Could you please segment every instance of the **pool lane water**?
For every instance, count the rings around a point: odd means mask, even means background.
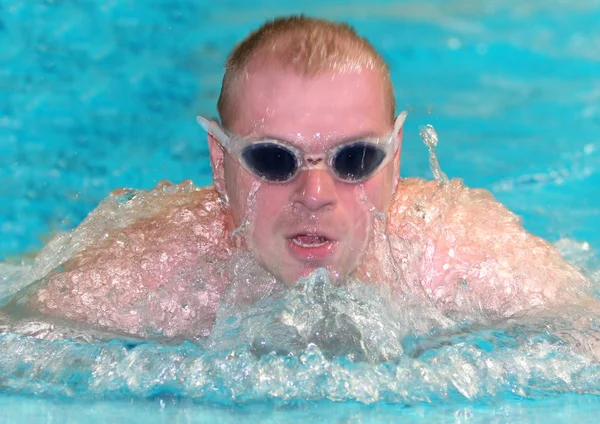
[[[14,411],[14,415],[2,421],[7,424],[19,424],[23,422],[48,422],[52,418],[58,422],[69,423],[91,422],[99,424],[113,424],[116,416],[131,423],[163,422],[168,423],[211,423],[236,424],[240,422],[283,423],[310,422],[387,423],[399,422],[406,423],[499,423],[560,424],[567,422],[594,423],[600,407],[600,401],[594,396],[568,394],[533,401],[508,399],[500,404],[477,405],[463,404],[444,405],[433,408],[424,405],[405,407],[386,404],[364,405],[357,403],[305,402],[290,406],[280,407],[267,403],[235,408],[227,406],[195,404],[188,401],[175,399],[75,402],[69,400],[10,396],[0,396],[0,406]]]
[[[74,227],[115,187],[150,188],[163,179],[178,181],[192,178],[199,186],[211,182],[205,136],[194,120],[195,114],[214,115],[224,60],[233,45],[265,19],[281,14],[301,12],[350,22],[382,52],[392,69],[398,109],[409,109],[403,149],[401,175],[430,177],[426,150],[418,138],[418,127],[431,122],[440,135],[439,158],[443,170],[451,177],[463,178],[468,185],[487,188],[522,218],[527,229],[562,245],[574,244],[574,260],[589,264],[590,272],[598,272],[600,191],[600,1],[581,0],[573,4],[557,0],[528,4],[516,0],[404,1],[303,1],[302,6],[270,0],[255,3],[229,0],[217,2],[182,0],[78,2],[0,0],[0,259],[16,262],[38,250],[53,233]],[[597,396],[553,393],[527,400],[512,398],[411,405],[309,402],[281,406],[267,402],[238,406],[176,398],[106,400],[52,395],[18,397],[14,387],[0,397],[3,422],[23,422],[23,418],[66,422],[114,422],[114,416],[129,421],[209,422],[259,418],[272,422],[343,419],[352,422],[428,421],[443,422],[594,422],[600,405]]]
[[[513,210],[523,216],[527,229],[553,240],[571,236],[597,247],[600,235],[596,221],[600,207],[597,191],[599,181],[600,67],[599,1],[580,1],[574,6],[557,0],[525,5],[517,1],[409,1],[303,2],[301,6],[269,0],[256,5],[238,1],[114,1],[104,2],[16,1],[0,0],[0,226],[0,258],[14,258],[40,248],[54,232],[74,227],[109,192],[118,187],[150,188],[163,178],[176,182],[192,178],[199,186],[211,182],[205,135],[193,118],[199,113],[213,116],[226,54],[246,33],[274,15],[298,12],[348,21],[374,43],[391,65],[399,111],[406,108],[411,112],[406,125],[402,165],[402,175],[430,177],[426,151],[418,139],[418,126],[433,123],[440,134],[439,161],[448,176],[463,178],[469,185],[490,189]]]

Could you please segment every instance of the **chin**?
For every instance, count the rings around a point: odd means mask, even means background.
[[[334,284],[348,275],[347,273],[342,273],[338,270],[331,266],[323,266],[307,265],[293,273],[289,273],[281,278],[284,284],[288,286],[293,286],[300,280],[309,276],[319,269],[326,269],[329,275],[331,282]]]
[[[308,267],[301,269],[294,272],[290,272],[283,275],[281,279],[284,284],[288,286],[293,286],[300,280],[307,277],[313,273],[318,268],[314,267]]]
[[[319,268],[314,266],[303,266],[299,267],[289,268],[283,270],[279,269],[278,272],[274,272],[274,270],[269,270],[276,278],[287,286],[293,286],[300,280],[307,277]]]
[[[277,262],[267,261],[266,258],[275,256],[263,254],[261,258],[262,267],[274,276],[278,280],[288,286],[294,286],[299,280],[307,277],[314,273],[317,269],[326,269],[333,283],[347,277],[354,272],[358,265],[350,268],[339,264],[339,258],[336,257],[328,258],[330,260],[306,261],[302,261],[292,256],[288,256],[280,255],[281,261]]]

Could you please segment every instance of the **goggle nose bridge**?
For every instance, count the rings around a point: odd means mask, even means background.
[[[327,167],[326,159],[327,159],[325,154],[306,154],[303,159],[302,164],[299,168],[299,170],[318,169],[326,169]]]

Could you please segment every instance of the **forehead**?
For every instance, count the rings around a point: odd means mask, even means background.
[[[296,72],[277,66],[269,66],[251,63],[241,76],[232,99],[235,103],[236,115],[232,122],[231,130],[243,136],[271,136],[299,143],[308,143],[312,140],[333,140],[355,136],[374,135],[383,135],[389,131],[391,125],[381,73],[376,70],[356,67],[344,70],[326,71],[313,76],[302,75]]]

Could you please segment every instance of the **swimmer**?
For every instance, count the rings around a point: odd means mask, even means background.
[[[71,258],[40,281],[26,298],[27,307],[39,313],[142,337],[157,335],[176,338],[191,338],[209,335],[219,303],[232,281],[240,278],[257,291],[274,281],[289,285],[321,268],[327,270],[332,281],[341,283],[352,278],[387,289],[392,297],[415,292],[444,312],[474,307],[504,318],[552,308],[593,302],[584,294],[590,282],[574,267],[565,261],[551,244],[524,231],[517,216],[506,209],[487,191],[467,188],[459,181],[404,179],[399,178],[404,112],[395,117],[395,102],[388,67],[372,45],[346,25],[303,17],[290,17],[268,22],[241,42],[229,56],[218,105],[220,121],[198,117],[198,121],[207,132],[214,185],[200,189],[188,182],[177,185],[162,183],[150,192],[115,191],[73,234],[74,238],[92,223],[106,219],[106,208],[127,210],[120,221],[99,234],[93,243],[82,244]]]

